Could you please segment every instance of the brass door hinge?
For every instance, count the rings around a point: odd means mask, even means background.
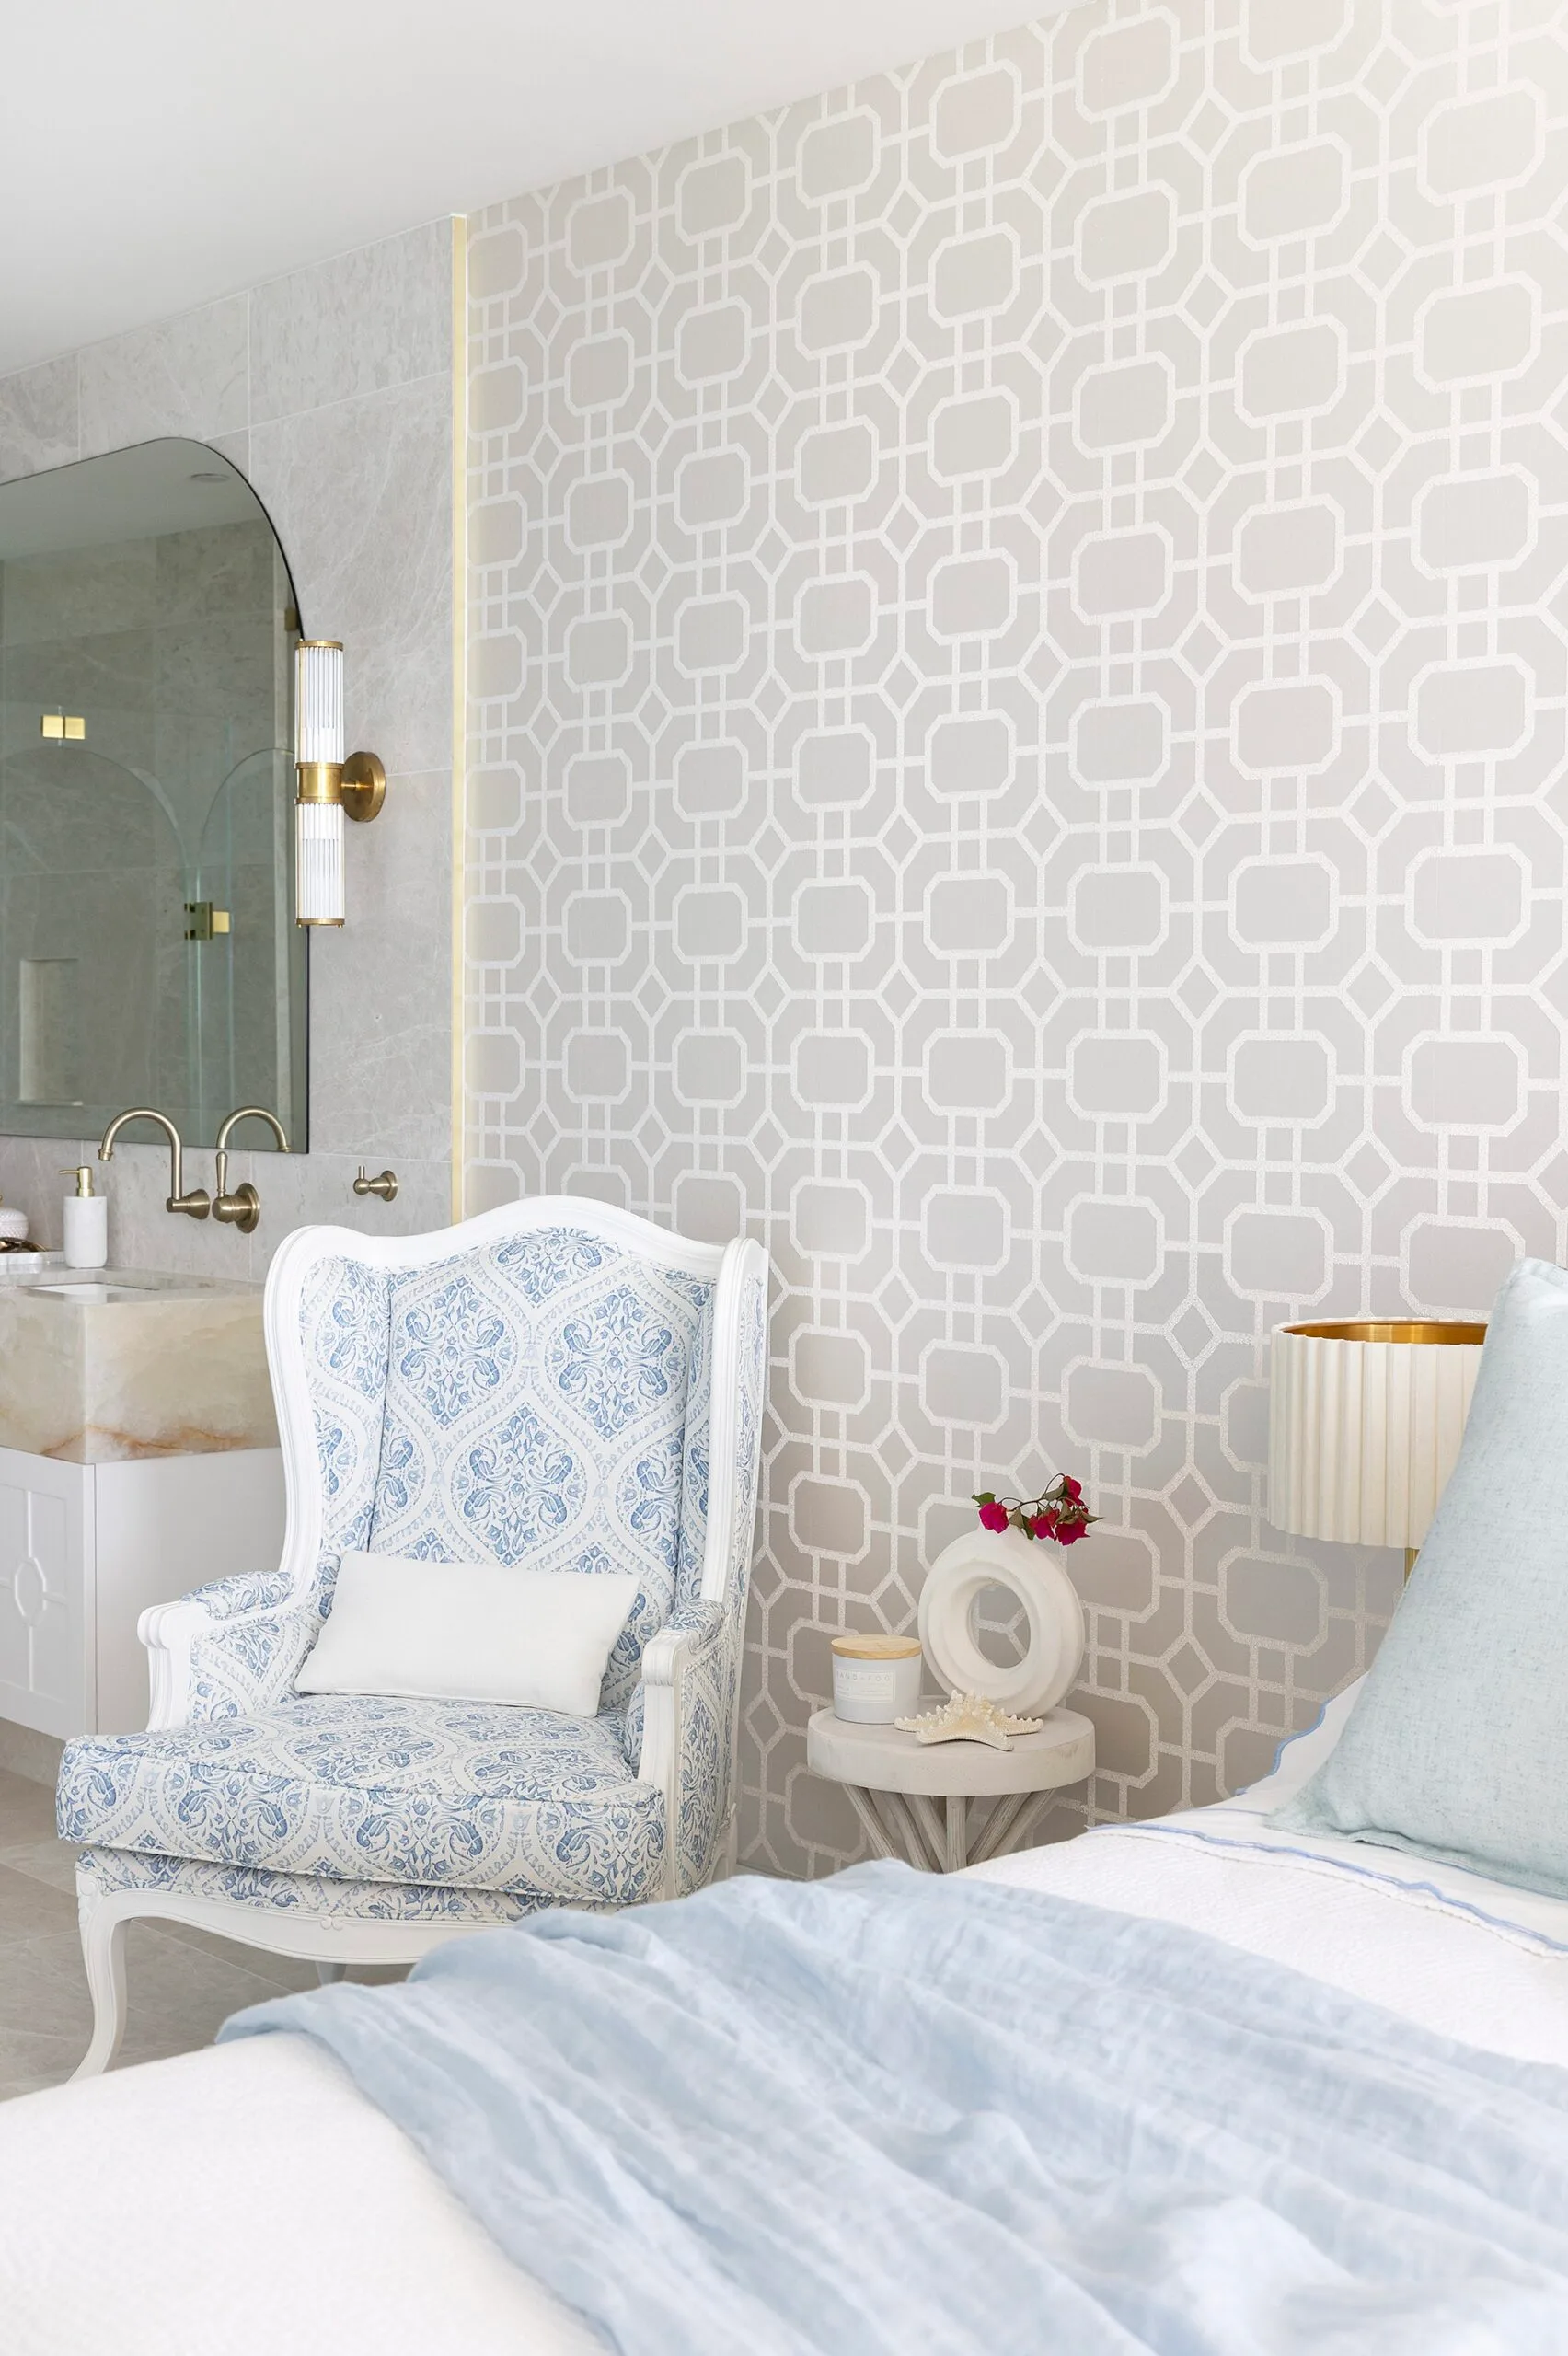
[[[208,941],[217,937],[229,935],[231,931],[231,915],[229,910],[215,907],[211,901],[202,900],[184,903],[184,911],[188,920],[184,937],[189,941]]]

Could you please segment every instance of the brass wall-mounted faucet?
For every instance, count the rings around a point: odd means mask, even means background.
[[[168,1139],[170,1157],[170,1192],[165,1203],[169,1213],[182,1213],[197,1219],[206,1219],[213,1207],[208,1192],[203,1187],[184,1191],[182,1166],[182,1141],[175,1123],[167,1115],[154,1108],[132,1108],[118,1114],[107,1126],[98,1149],[98,1159],[106,1163],[112,1158],[114,1144],[121,1129],[132,1121],[147,1120],[161,1127]]]
[[[232,1194],[227,1191],[228,1140],[234,1126],[246,1118],[256,1117],[267,1122],[274,1132],[281,1152],[291,1151],[282,1125],[276,1115],[264,1106],[244,1106],[231,1113],[219,1129],[216,1141],[215,1168],[216,1197],[213,1205],[213,1215],[220,1222],[236,1226],[242,1233],[251,1233],[259,1222],[260,1199],[255,1185],[245,1181]]]

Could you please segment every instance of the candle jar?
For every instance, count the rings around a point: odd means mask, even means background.
[[[913,1715],[918,1708],[922,1682],[923,1658],[921,1646],[916,1637],[882,1634],[849,1634],[833,1639],[834,1714],[846,1722],[867,1724],[892,1724],[897,1717]]]

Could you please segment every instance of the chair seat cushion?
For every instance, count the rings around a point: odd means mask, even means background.
[[[98,1847],[348,1881],[494,1889],[595,1906],[633,1904],[656,1891],[664,1842],[663,1795],[628,1767],[619,1713],[585,1719],[502,1704],[415,1698],[358,1698],[332,1695],[291,1697],[266,1714],[124,1736],[86,1738],[67,1745],[57,1788],[61,1837]]]
[[[103,1896],[133,1891],[247,1910],[260,1918],[288,1916],[347,1923],[435,1925],[459,1932],[470,1926],[499,1927],[553,1908],[559,1901],[530,1891],[513,1892],[394,1882],[350,1882],[324,1877],[294,1875],[117,1850],[86,1848],[77,1854],[77,1890],[86,1883]]]

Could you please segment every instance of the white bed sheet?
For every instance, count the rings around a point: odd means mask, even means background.
[[[6,2356],[578,2356],[601,2345],[537,2283],[510,2265],[392,2123],[359,2096],[337,2063],[306,2040],[274,2035],[142,2067],[0,2107],[0,2307]],[[1189,1925],[1388,2006],[1427,2027],[1502,2052],[1568,2065],[1568,1901],[1543,1900],[1349,1842],[1286,1842],[1260,1820],[1276,1793],[1259,1789],[1241,1801],[1141,1827],[1113,1828],[975,1870],[985,1877]]]

